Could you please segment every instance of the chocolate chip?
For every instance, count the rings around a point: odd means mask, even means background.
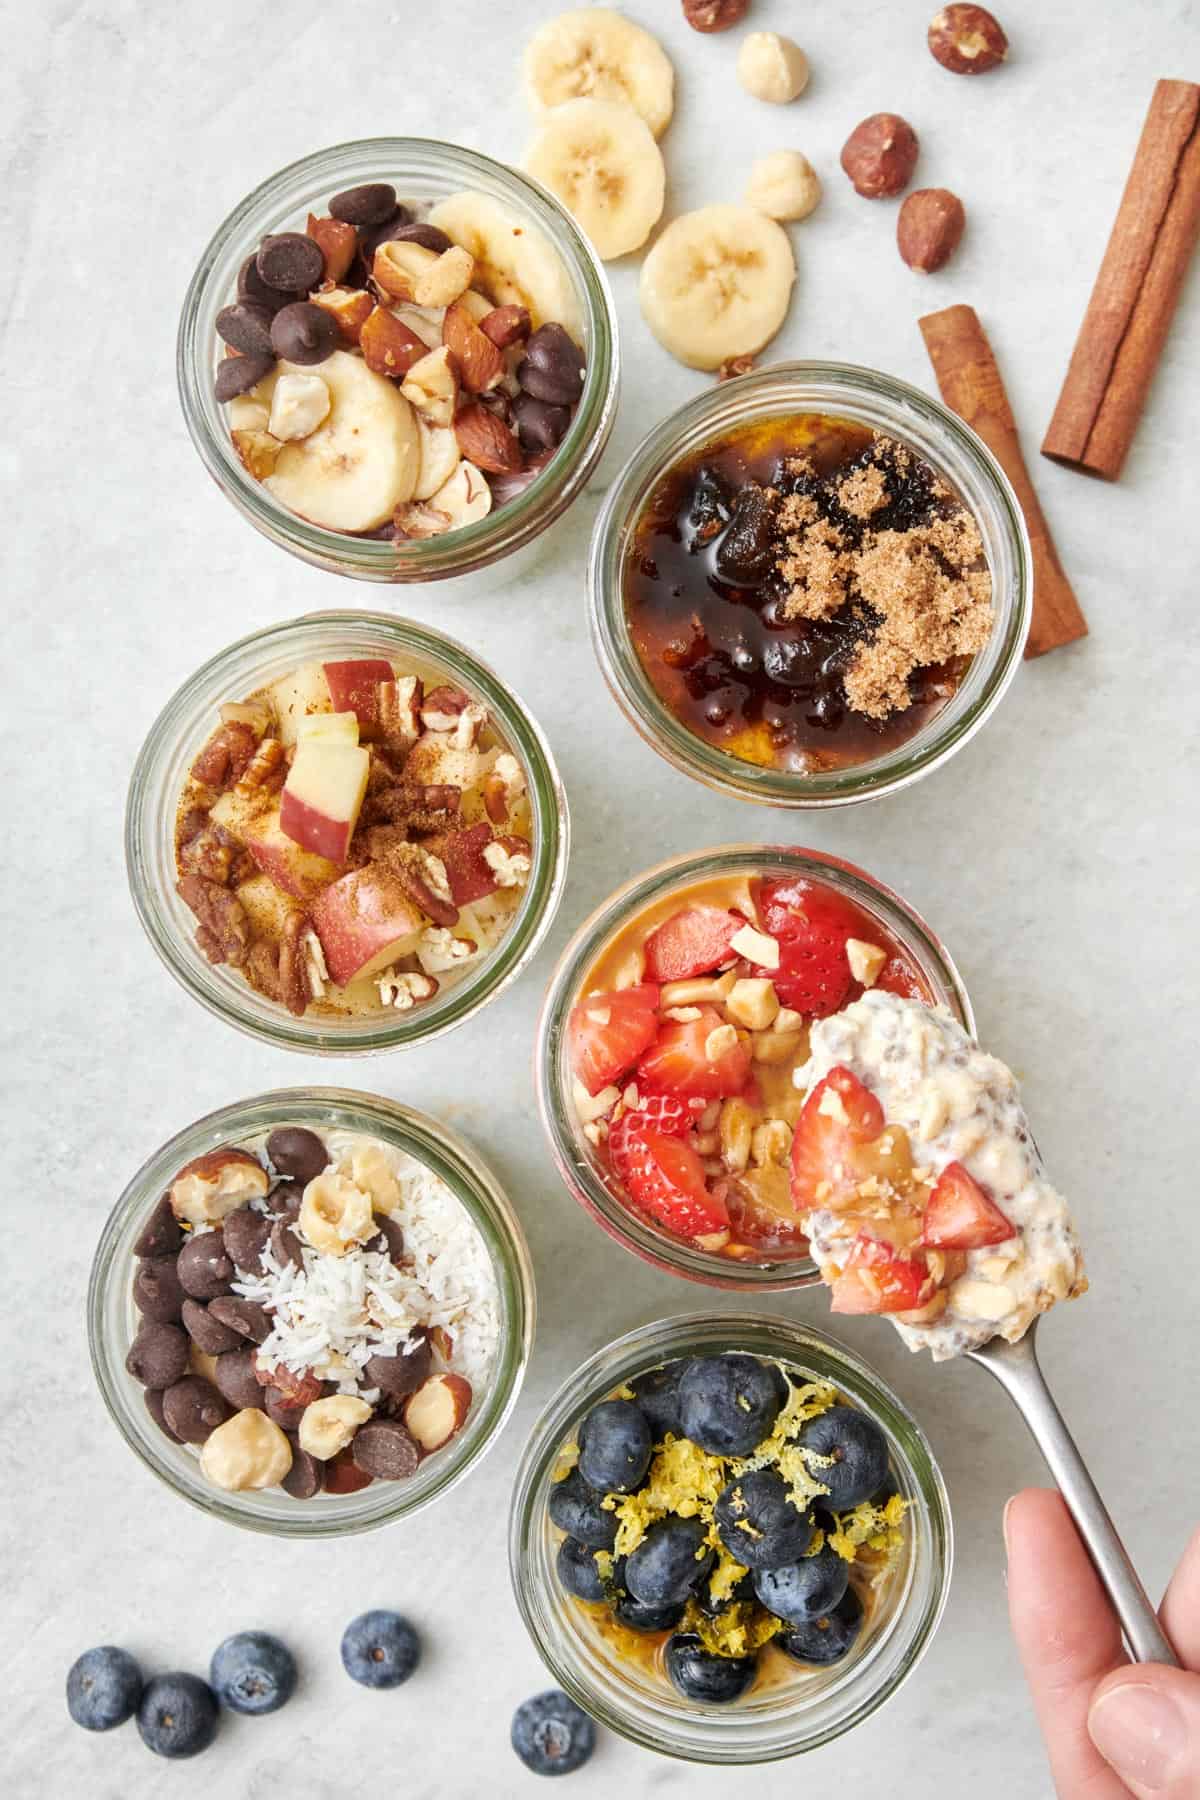
[[[262,355],[225,357],[217,370],[214,385],[215,396],[219,404],[225,404],[255,387],[275,366],[274,355]]]
[[[267,1415],[286,1432],[293,1433],[298,1431],[307,1403],[290,1401],[276,1387],[268,1386],[263,1391],[264,1398],[263,1403]]]
[[[218,313],[215,323],[216,331],[225,343],[244,354],[255,355],[271,354],[271,329],[272,310],[252,301],[244,301],[224,308]]]
[[[182,1247],[177,1260],[178,1275],[184,1291],[193,1298],[207,1300],[228,1293],[234,1274],[234,1266],[226,1251],[222,1231],[195,1232]]]
[[[141,1262],[134,1277],[133,1290],[134,1303],[145,1318],[160,1322],[175,1322],[180,1318],[184,1294],[177,1271],[175,1256],[169,1255]]]
[[[264,1342],[271,1330],[271,1319],[264,1309],[256,1303],[234,1295],[224,1295],[210,1302],[209,1311],[211,1316],[257,1344]]]
[[[322,281],[324,273],[324,257],[319,245],[304,233],[288,232],[265,238],[256,256],[256,270],[266,285],[278,291],[307,293]]]
[[[202,1377],[191,1375],[173,1384],[163,1394],[163,1411],[166,1424],[182,1443],[204,1444],[211,1432],[230,1417],[230,1409],[225,1400],[212,1383]]]
[[[290,1496],[299,1500],[310,1499],[320,1492],[324,1484],[324,1464],[301,1448],[293,1437],[292,1444],[293,1458],[291,1468],[280,1484]]]
[[[299,1211],[303,1194],[303,1184],[289,1179],[278,1182],[266,1200],[271,1218],[283,1218],[290,1221],[295,1219]]]
[[[146,1258],[158,1258],[177,1253],[183,1241],[183,1233],[172,1209],[169,1195],[164,1195],[149,1216],[133,1246],[133,1252],[136,1256]]]
[[[453,247],[453,240],[442,230],[425,222],[418,221],[410,224],[401,224],[392,232],[390,241],[401,241],[414,242],[440,256]]]
[[[571,406],[581,397],[585,365],[583,353],[560,323],[549,323],[540,327],[527,341],[525,355],[516,370],[517,381],[527,393],[554,406]]]
[[[351,1447],[354,1462],[361,1471],[375,1478],[394,1480],[407,1478],[415,1472],[420,1462],[420,1452],[417,1444],[406,1428],[395,1420],[375,1419],[362,1426],[355,1435]]]
[[[347,1446],[325,1464],[325,1488],[328,1493],[341,1494],[358,1491],[371,1483],[372,1476],[357,1466],[353,1459],[352,1446]]]
[[[333,218],[358,226],[367,226],[377,224],[389,218],[396,208],[396,190],[388,183],[368,183],[337,193],[329,202],[329,212]]]
[[[269,1240],[272,1256],[281,1269],[290,1266],[297,1269],[303,1268],[303,1253],[300,1239],[285,1217],[276,1220],[271,1229]]]
[[[297,294],[283,293],[268,286],[263,280],[257,269],[256,256],[252,254],[243,264],[238,276],[237,287],[237,299],[264,306],[272,314],[291,300],[302,297]]]
[[[163,1390],[147,1388],[144,1392],[144,1399],[147,1411],[161,1431],[174,1442],[178,1443],[182,1441],[177,1436],[166,1421],[163,1408]]]
[[[271,341],[276,354],[287,361],[305,366],[318,364],[326,360],[337,346],[338,336],[336,323],[327,311],[306,301],[300,301],[284,307],[273,319],[271,329]]]
[[[201,1352],[214,1357],[239,1348],[244,1342],[240,1334],[221,1324],[208,1313],[207,1307],[195,1299],[185,1299],[182,1309],[182,1322],[189,1336]]]
[[[404,1238],[402,1228],[387,1215],[376,1215],[375,1221],[378,1227],[378,1234],[364,1247],[380,1252],[386,1252],[394,1266],[398,1267],[402,1266],[404,1249]]]
[[[383,243],[396,240],[411,222],[411,213],[400,205],[383,221],[360,231],[360,255],[369,273],[377,248]]]
[[[393,1355],[376,1354],[366,1361],[364,1372],[366,1384],[378,1388],[389,1398],[401,1398],[413,1393],[424,1381],[432,1368],[432,1352],[429,1340],[415,1336],[408,1341],[413,1348]]]
[[[178,1325],[148,1320],[140,1327],[129,1348],[125,1365],[129,1374],[148,1388],[165,1389],[182,1378],[189,1366],[189,1341],[187,1335]]]
[[[513,403],[513,416],[522,448],[530,454],[557,448],[568,430],[572,414],[568,406],[555,406],[534,397],[531,393],[522,392]]]
[[[281,1176],[293,1179],[303,1187],[328,1166],[330,1159],[324,1143],[316,1133],[306,1128],[289,1127],[277,1129],[270,1134],[265,1147],[271,1163]]]
[[[262,1253],[271,1233],[272,1221],[265,1215],[248,1206],[230,1213],[223,1222],[223,1234],[227,1252],[238,1270],[256,1274],[262,1271]]]
[[[235,1410],[251,1408],[263,1410],[263,1389],[256,1379],[255,1368],[255,1351],[244,1348],[217,1355],[213,1378],[219,1391]]]

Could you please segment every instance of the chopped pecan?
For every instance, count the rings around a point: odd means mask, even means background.
[[[219,826],[209,823],[179,847],[180,868],[224,887],[229,886],[235,867],[242,859],[241,847],[231,835]]]
[[[440,859],[418,845],[406,841],[398,827],[375,828],[371,835],[373,845],[378,833],[379,847],[378,860],[393,874],[407,895],[435,924],[448,927],[458,923],[459,913],[452,900],[445,865]]]
[[[238,969],[245,966],[251,945],[252,935],[249,919],[238,897],[226,888],[193,872],[183,874],[177,886],[177,892],[199,921],[197,941],[204,954],[214,963],[227,962]]]
[[[240,794],[249,794],[281,784],[285,773],[285,750],[281,741],[274,738],[264,738],[250,761],[243,770],[236,783],[236,791]]]
[[[400,782],[368,795],[362,810],[362,820],[369,825],[384,823],[402,825],[411,832],[432,832],[446,829],[456,821],[461,801],[461,788],[447,784],[424,784]]]
[[[233,722],[220,725],[199,753],[192,766],[191,773],[193,779],[209,787],[223,791],[237,781],[254,756],[258,745],[258,738],[252,729],[244,724]]]
[[[202,806],[192,806],[178,820],[176,828],[176,845],[177,853],[203,830],[208,823],[209,815],[207,808]]]
[[[288,913],[280,939],[278,965],[279,997],[290,1013],[298,1017],[305,1013],[311,996],[307,954],[305,940],[311,928],[307,915],[301,911],[294,909]]]
[[[405,676],[391,682],[380,682],[378,690],[378,724],[381,736],[391,749],[408,750],[420,735],[420,715],[424,700],[423,683],[419,677]]]
[[[255,940],[251,947],[245,973],[251,985],[266,997],[276,1001],[280,1000],[279,964],[278,949],[267,938]]]
[[[421,713],[421,720],[428,730],[451,730],[458,717],[471,704],[469,696],[464,692],[448,686],[441,686],[432,690],[425,698]]]

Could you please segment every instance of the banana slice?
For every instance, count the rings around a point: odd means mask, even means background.
[[[421,448],[414,411],[393,383],[369,370],[361,358],[347,351],[336,351],[318,366],[321,378],[330,392],[330,411],[322,424],[305,439],[284,444],[263,484],[283,506],[311,522],[333,530],[351,532],[370,530],[389,521],[396,507],[411,500],[420,470]],[[245,430],[258,415],[251,408],[270,408],[276,382],[284,375],[309,376],[314,371],[283,361],[247,395],[231,425]]]
[[[566,102],[549,113],[526,155],[525,165],[571,212],[603,260],[619,257],[640,247],[662,214],[665,198],[665,165],[650,128],[625,104],[582,98]]]
[[[559,322],[577,342],[582,342],[582,316],[575,290],[559,255],[539,230],[492,199],[477,193],[464,192],[442,199],[429,213],[429,223],[441,229],[476,259],[474,282],[495,305],[516,304],[528,308],[535,328],[547,322]]]
[[[661,137],[672,117],[674,98],[674,68],[658,41],[646,31],[608,8],[587,8],[558,15],[543,24],[528,44],[523,62],[528,99],[535,112],[544,112],[575,98],[588,98],[625,104],[639,114],[656,138]]]
[[[453,476],[459,465],[460,455],[457,438],[452,426],[431,425],[418,414],[417,419],[421,451],[419,475],[412,498],[417,501],[429,500]]]
[[[786,315],[796,271],[790,240],[778,224],[748,207],[721,203],[679,216],[661,235],[643,263],[639,293],[643,315],[654,334],[668,351],[690,367],[711,371],[732,357],[757,352],[777,333]]]

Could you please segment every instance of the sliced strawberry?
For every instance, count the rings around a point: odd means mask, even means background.
[[[924,1219],[923,1244],[940,1249],[968,1250],[1002,1243],[1016,1236],[1016,1228],[959,1161],[949,1163],[939,1177],[930,1197]]]
[[[640,1097],[638,1106],[630,1116],[644,1128],[652,1128],[668,1136],[682,1136],[694,1126],[707,1103],[701,1098],[680,1099],[668,1094],[659,1093]]]
[[[846,953],[846,932],[828,925],[806,922],[803,929],[781,942],[780,965],[772,978],[781,1004],[810,1017],[824,1017],[838,1010],[846,1001],[854,984]]]
[[[687,979],[711,971],[730,955],[730,940],[746,921],[723,909],[708,904],[686,908],[668,918],[647,937],[644,947],[646,973],[649,978],[661,982]]]
[[[884,1112],[877,1098],[846,1068],[837,1064],[807,1097],[793,1135],[791,1166],[791,1189],[794,1206],[802,1214],[829,1205],[853,1192],[861,1178],[854,1163],[854,1149],[873,1141],[885,1128]]]
[[[910,964],[900,955],[894,954],[887,961],[876,980],[875,987],[900,996],[915,999],[930,1005],[933,997],[927,985]]]
[[[667,1022],[658,1033],[657,1040],[638,1063],[638,1081],[650,1091],[664,1091],[678,1097],[697,1097],[709,1100],[735,1095],[743,1088],[750,1070],[750,1051],[739,1039],[711,1059],[707,1052],[708,1037],[725,1023],[715,1008],[705,1007],[696,1020]]]
[[[567,1024],[568,1051],[573,1071],[592,1096],[627,1072],[655,1038],[657,1027],[658,986],[644,983],[631,988],[589,997],[573,1008]]]
[[[815,926],[840,934],[843,941],[850,936],[863,936],[869,922],[857,907],[830,889],[820,887],[803,878],[792,877],[765,881],[759,887],[757,899],[764,930],[782,940],[805,936],[809,928]]]
[[[694,1238],[728,1229],[727,1208],[707,1188],[703,1165],[697,1152],[677,1138],[641,1124],[637,1111],[624,1114],[611,1128],[607,1142],[613,1171],[635,1203],[666,1228],[681,1237]]]
[[[923,1258],[906,1256],[865,1232],[860,1232],[853,1242],[842,1275],[831,1283],[831,1311],[840,1314],[880,1314],[909,1311],[918,1307],[927,1296],[929,1283],[928,1270]]]

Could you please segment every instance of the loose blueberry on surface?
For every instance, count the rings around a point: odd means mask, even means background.
[[[625,1571],[625,1585],[629,1593],[644,1605],[659,1606],[678,1604],[710,1573],[715,1561],[715,1552],[704,1548],[706,1526],[700,1519],[671,1516],[650,1527],[643,1540],[629,1556]]]
[[[362,1685],[375,1689],[388,1689],[400,1685],[411,1677],[419,1663],[421,1646],[417,1632],[408,1620],[395,1612],[377,1609],[359,1615],[346,1627],[341,1644],[341,1659],[347,1674]]]
[[[662,1606],[648,1606],[626,1593],[614,1602],[612,1609],[615,1618],[621,1623],[631,1629],[642,1632],[655,1632],[675,1629],[682,1619],[685,1611],[684,1603]]]
[[[758,1570],[755,1575],[755,1592],[764,1608],[793,1626],[800,1625],[827,1614],[838,1605],[848,1588],[849,1564],[826,1543],[816,1554],[774,1568]]]
[[[647,1419],[654,1444],[661,1443],[669,1433],[677,1438],[681,1436],[678,1389],[683,1364],[677,1361],[639,1376],[630,1385],[639,1408]]]
[[[153,1678],[145,1687],[137,1711],[138,1730],[147,1749],[170,1760],[191,1757],[207,1748],[216,1735],[219,1713],[216,1698],[207,1684],[196,1676],[183,1672],[173,1672]]]
[[[888,1473],[888,1443],[879,1426],[862,1412],[844,1405],[834,1405],[804,1426],[798,1441],[801,1446],[833,1461],[819,1468],[816,1476],[828,1490],[825,1503],[837,1512],[854,1507],[871,1496],[882,1484]]]
[[[840,1603],[831,1613],[797,1625],[774,1640],[787,1655],[798,1661],[818,1666],[824,1666],[838,1661],[852,1648],[860,1633],[863,1621],[862,1605],[854,1589],[848,1588]]]
[[[210,1684],[221,1704],[238,1713],[256,1715],[275,1712],[291,1698],[297,1682],[297,1667],[291,1652],[279,1639],[265,1632],[252,1630],[231,1635],[214,1652],[210,1667]]]
[[[648,1470],[652,1452],[650,1428],[641,1410],[631,1401],[611,1400],[598,1403],[585,1417],[579,1431],[579,1472],[588,1485],[598,1492],[631,1493],[641,1484]]]
[[[728,1484],[715,1503],[714,1516],[722,1542],[738,1562],[753,1570],[768,1570],[803,1558],[813,1536],[813,1524],[793,1505],[786,1483],[775,1470],[754,1470]]]
[[[687,1699],[709,1704],[729,1704],[742,1696],[754,1681],[756,1658],[729,1658],[715,1655],[705,1650],[699,1638],[691,1634],[677,1633],[666,1643],[665,1666],[672,1685]]]
[[[577,1469],[573,1469],[564,1479],[551,1485],[548,1504],[549,1517],[556,1526],[581,1543],[595,1549],[611,1550],[616,1538],[617,1522],[614,1512],[603,1509],[600,1496],[585,1482]]]
[[[679,1384],[680,1417],[683,1434],[711,1455],[748,1456],[771,1431],[782,1403],[778,1370],[744,1353],[695,1358],[686,1365]]]
[[[88,1730],[106,1731],[120,1725],[134,1715],[143,1690],[143,1678],[139,1666],[129,1653],[117,1646],[105,1645],[85,1651],[73,1664],[68,1674],[66,1688],[67,1707],[72,1721]]]
[[[537,1774],[549,1776],[565,1775],[577,1770],[589,1760],[595,1748],[595,1724],[562,1690],[553,1689],[534,1696],[517,1708],[512,1720],[511,1739],[513,1750],[528,1769]]]
[[[560,1544],[556,1557],[556,1572],[560,1583],[569,1593],[582,1600],[590,1602],[602,1601],[605,1597],[604,1585],[591,1548],[569,1536]]]

